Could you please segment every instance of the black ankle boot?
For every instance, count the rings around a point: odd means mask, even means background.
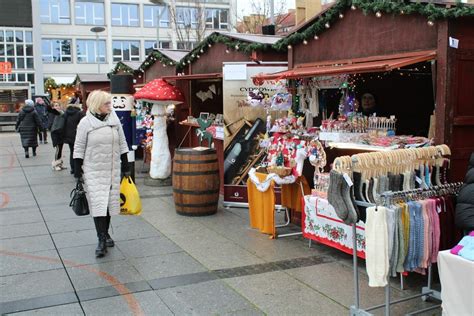
[[[114,247],[114,242],[112,238],[111,237],[108,232],[110,227],[110,223],[111,217],[109,214],[109,212],[107,212],[106,221],[106,232],[107,230],[106,237],[107,235],[106,243],[107,247]]]
[[[106,244],[107,236],[105,233],[101,233],[100,235],[99,233],[99,238],[98,245],[95,251],[96,257],[99,258],[104,257],[107,252],[107,246]]]
[[[113,239],[112,239],[108,233],[106,235],[106,246],[109,247],[114,247],[115,244]]]

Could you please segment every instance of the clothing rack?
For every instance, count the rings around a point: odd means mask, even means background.
[[[432,284],[432,268],[431,263],[428,267],[428,277],[427,286],[422,288],[421,293],[408,297],[393,301],[390,300],[390,281],[385,287],[385,303],[363,309],[360,306],[359,280],[358,269],[357,244],[356,235],[356,224],[352,224],[353,236],[353,259],[354,289],[355,296],[354,304],[350,308],[350,316],[372,316],[373,314],[369,312],[383,307],[385,316],[390,316],[390,306],[396,304],[421,297],[423,301],[432,298],[441,301],[441,293],[431,288]],[[381,194],[382,199],[387,203],[395,198],[409,197],[414,194],[421,194],[421,197],[429,197],[441,193],[454,193],[459,189],[463,182],[458,182],[456,183],[449,183],[428,188],[422,188],[404,191],[398,191],[396,192],[388,191]],[[415,315],[439,308],[442,305],[438,304],[427,308],[422,309],[406,314],[407,315]],[[369,203],[361,201],[355,201],[356,206],[357,205],[366,207],[377,206],[376,204]],[[391,279],[389,275],[387,279]]]

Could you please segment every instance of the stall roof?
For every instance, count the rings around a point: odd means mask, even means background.
[[[205,74],[198,74],[184,75],[170,76],[166,76],[162,77],[162,79],[169,80],[185,80],[204,79],[215,79],[222,78],[222,73],[207,73]]]
[[[269,80],[292,79],[342,74],[348,74],[374,72],[381,72],[390,71],[398,68],[417,63],[434,59],[436,58],[436,51],[431,50],[429,51],[423,51],[388,55],[376,56],[346,60],[331,61],[325,62],[301,65],[290,70],[269,74],[261,74],[253,77],[258,80]]]
[[[223,32],[218,32],[219,34],[224,35],[228,37],[244,41],[249,42],[259,43],[272,45],[282,38],[281,36],[270,35],[252,34],[237,33]]]
[[[179,62],[183,57],[189,53],[189,51],[187,50],[180,50],[162,49],[161,49],[156,50],[170,59],[176,62]]]
[[[418,14],[425,17],[430,23],[434,23],[438,20],[447,19],[453,19],[465,16],[474,16],[474,4],[470,3],[439,0],[420,0],[398,1],[378,1],[348,0],[338,0],[314,16],[303,23],[292,29],[290,33],[272,46],[275,50],[281,50],[291,45],[299,44],[314,38],[325,32],[344,17],[344,12],[351,9],[357,10],[361,10],[367,15],[372,13],[376,14],[386,13],[391,15],[396,14]]]
[[[76,78],[74,81],[74,83],[81,82],[106,82],[110,81],[106,74],[77,74]]]

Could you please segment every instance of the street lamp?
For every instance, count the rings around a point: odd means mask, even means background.
[[[164,0],[148,0],[152,3],[158,6],[157,15],[157,49],[161,48],[160,47],[159,40],[160,26],[160,22],[163,15],[165,11],[166,7],[166,1]],[[162,5],[163,9],[161,11],[160,8]]]
[[[100,57],[99,38],[99,33],[105,31],[105,27],[99,26],[95,27],[93,27],[89,30],[92,32],[96,34],[96,60],[98,67],[98,72],[100,75]]]

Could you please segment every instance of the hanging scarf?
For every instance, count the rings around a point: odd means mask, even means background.
[[[290,184],[295,182],[296,181],[296,177],[292,175],[282,178],[277,175],[273,173],[268,174],[265,180],[261,182],[260,181],[256,175],[256,170],[257,169],[253,168],[249,171],[248,176],[249,174],[249,179],[254,183],[257,189],[261,192],[265,192],[269,189],[271,182],[272,181],[273,181],[279,185],[286,184]]]

